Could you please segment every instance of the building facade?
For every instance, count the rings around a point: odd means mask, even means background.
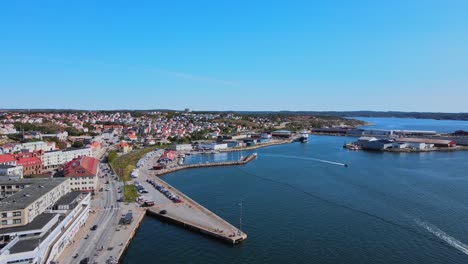
[[[86,156],[82,156],[72,160],[65,164],[64,169],[64,176],[70,179],[69,183],[71,190],[75,191],[88,192],[93,192],[97,189],[98,181],[98,170],[99,160]]]
[[[24,176],[37,175],[42,173],[42,162],[38,157],[33,156],[29,157],[18,158],[16,162],[17,166],[22,166],[23,170],[23,174]]]
[[[39,215],[52,206],[61,197],[70,191],[70,187],[68,179],[41,179],[34,182],[10,196],[2,200],[0,207],[0,229],[27,225],[35,219]]]
[[[3,178],[5,179],[18,180],[22,178],[23,178],[23,168],[22,166],[6,165],[0,165],[0,179]]]

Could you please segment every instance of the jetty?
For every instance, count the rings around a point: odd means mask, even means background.
[[[157,218],[163,221],[179,225],[193,231],[230,244],[237,244],[247,239],[247,234],[240,229],[240,222],[238,227],[231,224],[195,201],[177,189],[161,179],[159,176],[182,169],[221,166],[241,165],[246,164],[255,159],[257,155],[253,154],[236,161],[198,164],[180,165],[176,167],[160,171],[156,171],[156,176],[150,165],[146,165],[140,168],[140,179],[145,181],[140,181],[140,183],[148,192],[141,198],[148,201],[154,202],[154,205],[146,208],[146,214]]]
[[[164,181],[158,177],[148,177],[147,182],[141,183],[149,193],[144,196],[155,202],[154,206],[150,207],[146,210],[147,215],[155,217],[161,220],[176,224],[184,227],[190,230],[195,231],[230,244],[237,244],[247,239],[247,234],[196,202],[186,195]],[[168,193],[174,197],[177,197],[177,202],[172,199],[168,198]],[[159,190],[155,187],[159,185]]]

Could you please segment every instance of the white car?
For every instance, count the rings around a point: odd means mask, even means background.
[[[110,188],[106,188],[105,191],[110,191]]]

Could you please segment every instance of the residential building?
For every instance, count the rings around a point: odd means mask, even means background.
[[[72,242],[74,237],[79,230],[85,223],[89,215],[90,201],[90,194],[83,194],[80,192],[71,192],[60,196],[58,200],[45,212],[36,217],[33,221],[26,225],[19,227],[5,228],[0,230],[0,263],[31,263],[35,264],[46,263],[58,263],[57,259],[68,244]]]
[[[23,168],[22,166],[6,165],[0,165],[0,179],[8,179],[17,180],[23,178]]]
[[[26,179],[24,178],[20,180],[2,179],[0,179],[0,200],[1,200],[14,194],[29,186],[38,180],[36,179]]]
[[[121,142],[117,145],[117,150],[120,152],[125,153],[123,154],[130,152],[132,150],[132,146],[126,142],[123,141]]]
[[[60,178],[56,178],[54,179],[40,179],[30,182],[30,185],[8,197],[2,200],[0,207],[0,221],[1,219],[0,229],[27,225],[46,210],[52,206],[62,196],[71,191],[68,179]]]
[[[61,141],[66,141],[68,136],[68,132],[67,131],[63,131],[61,132],[60,132],[56,134],[42,134],[42,138],[45,138],[50,137],[59,139]]]
[[[79,157],[84,156],[92,157],[92,152],[91,148],[87,147],[83,147],[85,148],[73,148],[65,150],[63,150],[63,153],[65,162],[70,161],[74,159]]]
[[[26,149],[27,150],[30,152],[41,151],[51,151],[56,149],[56,147],[55,142],[50,142],[39,141],[35,142],[30,142],[21,144],[21,149],[24,150]]]
[[[70,178],[70,188],[75,191],[89,192],[93,192],[97,189],[98,181],[98,168],[99,160],[88,156],[82,156],[72,160],[65,164],[64,169],[64,175],[66,178]]]
[[[70,161],[81,156],[92,156],[91,148],[86,147],[84,148],[62,150],[44,152],[41,157],[43,165],[43,169],[46,170],[56,169],[57,168],[65,163]]]
[[[22,166],[23,168],[23,175],[25,176],[41,174],[42,172],[42,162],[39,158],[34,156],[29,156],[31,157],[19,157],[16,162],[17,166]]]
[[[41,157],[44,170],[48,170],[57,168],[60,164],[61,165],[68,161],[66,159],[65,161],[65,156],[61,150],[54,150],[56,151],[52,151],[44,152]]]
[[[0,157],[0,165],[11,165],[15,166],[16,164],[16,159],[13,155],[7,154],[1,154]]]

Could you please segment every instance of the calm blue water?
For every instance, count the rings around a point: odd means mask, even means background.
[[[371,126],[365,126],[362,128],[388,129],[386,130],[425,130],[436,131],[440,133],[449,133],[453,132],[457,130],[463,130],[468,131],[468,121],[437,120],[429,119],[421,119],[399,118],[376,118],[356,117],[352,118],[365,121],[374,124]]]
[[[239,222],[239,202],[243,201],[243,230],[250,236],[245,243],[234,247],[152,218],[146,218],[130,246],[122,263],[337,263],[468,263],[468,152],[392,153],[352,152],[341,148],[342,144],[352,139],[340,137],[311,136],[309,142],[277,146],[256,150],[258,158],[244,167],[228,167],[187,170],[164,176],[166,180],[211,210],[235,225]],[[349,168],[316,161],[312,158],[348,163]],[[229,159],[231,154],[225,154],[224,158]]]

